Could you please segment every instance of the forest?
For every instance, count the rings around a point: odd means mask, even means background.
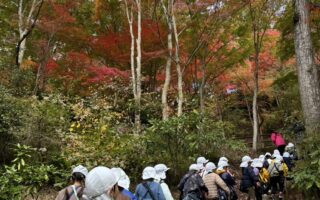
[[[130,176],[132,188],[141,181],[141,173],[146,166],[164,163],[169,167],[167,182],[173,192],[178,190],[176,186],[191,164],[201,155],[215,162],[222,156],[227,157],[238,178],[240,171],[239,165],[242,157],[249,154],[253,158],[276,149],[270,137],[273,132],[280,132],[287,142],[295,144],[299,158],[292,173],[293,179],[289,190],[300,197],[290,199],[320,199],[320,0],[0,0],[0,199],[54,199],[58,191],[67,186],[72,168],[80,164],[90,169],[97,166],[120,167]]]

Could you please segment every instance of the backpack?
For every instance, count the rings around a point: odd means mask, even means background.
[[[269,167],[270,170],[268,170],[270,174],[270,177],[274,177],[282,175],[281,174],[282,171],[283,173],[282,164],[283,163],[272,162],[270,166]]]
[[[200,200],[196,194],[194,193],[189,193],[182,199],[185,200]]]

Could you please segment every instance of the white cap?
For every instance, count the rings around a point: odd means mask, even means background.
[[[260,155],[259,158],[260,161],[263,162],[264,162],[265,159],[265,155]]]
[[[228,162],[224,161],[219,161],[218,166],[219,168],[223,168],[229,166]]]
[[[225,157],[220,157],[219,160],[219,162],[222,161],[228,162],[228,159]]]
[[[286,158],[290,157],[290,154],[288,152],[284,152],[283,155],[284,158]]]
[[[261,168],[263,167],[263,163],[259,158],[255,158],[252,163],[251,165],[252,167]]]
[[[197,160],[197,164],[202,164],[202,165],[207,163],[210,161],[208,160],[204,157],[198,157]]]
[[[216,170],[216,165],[212,162],[208,162],[205,167],[205,168],[207,172],[212,172],[215,168]]]
[[[160,180],[166,179],[166,171],[167,171],[171,168],[169,168],[164,164],[158,164],[154,167],[156,171],[156,177],[159,181]]]
[[[273,157],[277,155],[280,155],[280,153],[278,149],[275,149],[273,153]]]
[[[88,172],[87,168],[81,165],[80,165],[76,167],[75,167],[72,172],[72,174],[76,172],[82,173],[84,176],[87,176]]]
[[[129,189],[130,184],[130,180],[129,178],[123,170],[124,169],[118,168],[112,168],[111,170],[116,176],[117,181],[118,179],[118,185],[123,188],[125,189]]]
[[[245,168],[243,167],[248,167],[248,162],[252,161],[251,157],[246,155],[247,156],[243,156],[242,159],[242,161],[240,165],[240,167]]]
[[[156,178],[156,170],[152,167],[149,166],[147,167],[143,170],[142,177],[142,179],[145,180],[153,178],[153,179]]]
[[[294,147],[294,144],[290,142],[291,143],[288,143],[287,147],[290,148]]]
[[[90,171],[86,177],[86,188],[85,192],[88,197],[93,198],[100,196],[103,194],[107,193],[117,182],[117,181],[116,177],[109,168],[101,166],[97,167],[96,167]]]
[[[265,155],[265,157],[268,156],[272,157],[270,156],[272,156],[271,153],[267,152]]]
[[[192,170],[199,171],[200,169],[197,164],[191,164],[189,168],[190,172]]]

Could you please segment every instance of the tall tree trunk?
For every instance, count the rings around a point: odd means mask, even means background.
[[[295,25],[295,48],[297,63],[297,67],[299,80],[299,84],[302,107],[304,115],[306,130],[308,134],[315,133],[320,134],[320,76],[319,67],[315,64],[313,48],[310,31],[309,7],[308,5],[310,2],[306,0],[295,0],[295,13],[297,21]]]
[[[256,151],[257,149],[257,142],[259,131],[259,125],[258,108],[257,101],[258,97],[259,87],[259,65],[259,48],[257,45],[259,44],[255,44],[255,66],[256,64],[254,71],[254,82],[253,101],[252,107],[253,119],[253,147],[252,145],[253,151]]]
[[[33,0],[27,17],[24,14],[24,7],[23,9],[24,0],[20,0],[18,6],[18,13],[19,21],[18,19],[19,33],[19,40],[21,40],[21,41],[19,45],[18,57],[17,61],[19,66],[22,63],[24,56],[26,48],[26,40],[25,36],[29,30],[28,29],[29,24],[31,24],[33,14],[37,5],[37,1],[35,0]]]
[[[172,51],[173,47],[172,42],[172,14],[173,4],[173,0],[168,0],[168,3],[167,8],[165,5],[163,0],[161,2],[166,16],[168,28],[168,34],[167,38],[168,38],[167,44],[168,48],[168,54],[166,66],[165,80],[162,92],[162,107],[163,105],[162,116],[163,120],[164,120],[168,119],[169,115],[169,108],[167,100],[168,89],[169,89],[171,77],[171,73],[172,55]]]
[[[179,41],[178,34],[174,12],[172,14],[173,27],[175,39],[175,60],[177,72],[178,78],[178,110],[177,115],[180,116],[182,115],[183,109],[183,76],[180,63],[179,48]]]
[[[43,93],[45,89],[46,77],[46,68],[48,61],[52,54],[51,48],[52,46],[52,42],[54,34],[53,34],[49,36],[49,37],[46,45],[42,47],[42,53],[40,56],[40,62],[39,67],[37,73],[35,86],[34,91],[34,95],[38,96],[38,98],[41,98]]]
[[[138,132],[140,132],[141,128],[141,121],[140,117],[141,107],[141,0],[136,0],[137,8],[138,15],[137,20],[138,29],[136,42],[137,54],[136,60],[137,64],[136,71],[136,92],[137,90],[136,96],[137,94],[135,102],[136,104],[135,123],[137,131]]]
[[[202,59],[201,68],[202,73],[202,77],[200,86],[199,90],[200,104],[200,110],[201,114],[203,114],[205,109],[204,106],[204,91],[206,76],[205,77],[206,73],[206,63],[204,59]]]

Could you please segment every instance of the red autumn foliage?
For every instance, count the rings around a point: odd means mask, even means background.
[[[66,57],[56,62],[52,59],[48,61],[47,69],[49,73],[49,77],[63,86],[65,90],[84,90],[88,89],[87,87],[95,85],[96,86],[112,82],[113,80],[118,79],[128,80],[129,76],[129,73],[119,70],[119,69],[106,66],[99,66],[95,65],[93,60],[86,54],[77,52],[69,52]]]

